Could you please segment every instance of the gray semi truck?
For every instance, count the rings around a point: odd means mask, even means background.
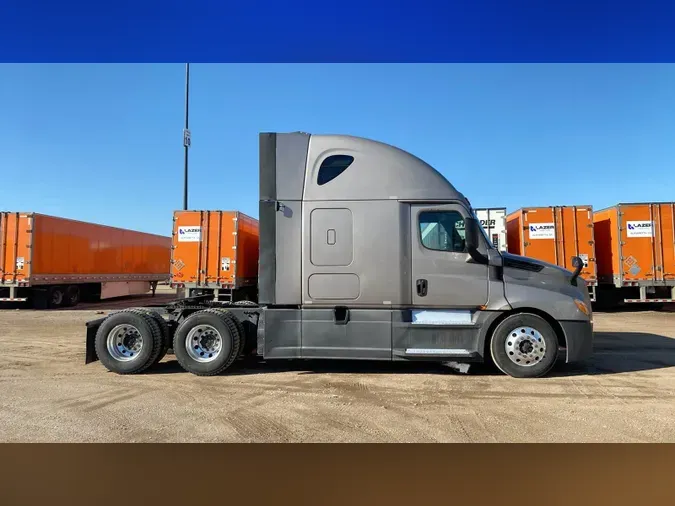
[[[548,373],[560,357],[567,362],[582,361],[592,354],[592,310],[586,283],[579,276],[583,262],[574,258],[575,271],[497,250],[484,232],[468,200],[434,168],[408,152],[377,141],[345,135],[314,135],[303,133],[261,133],[260,138],[260,229],[258,301],[220,302],[195,297],[177,300],[163,307],[127,309],[87,323],[86,363],[100,360],[108,370],[122,374],[139,373],[154,365],[171,349],[183,369],[200,376],[224,373],[237,359],[251,354],[271,359],[347,359],[465,363],[491,361],[505,374],[515,377],[538,377]]]

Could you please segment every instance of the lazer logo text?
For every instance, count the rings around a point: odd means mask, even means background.
[[[529,225],[529,233],[530,239],[555,239],[555,227],[553,223],[535,223]]]

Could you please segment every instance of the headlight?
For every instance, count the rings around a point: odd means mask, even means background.
[[[582,301],[578,299],[574,299],[574,302],[578,309],[585,314],[585,315],[590,316],[590,311],[587,305]]]

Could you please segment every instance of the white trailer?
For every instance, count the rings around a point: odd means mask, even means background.
[[[475,210],[481,225],[487,233],[490,240],[494,247],[500,251],[507,251],[506,220],[506,208],[480,208]]]

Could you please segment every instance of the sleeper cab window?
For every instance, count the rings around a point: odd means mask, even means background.
[[[323,161],[320,167],[317,179],[317,185],[323,185],[331,181],[336,178],[350,166],[354,160],[353,156],[345,155],[331,155]]]
[[[465,252],[465,238],[464,221],[462,215],[456,211],[424,211],[419,214],[419,222],[420,238],[422,245],[426,248],[431,250],[451,252]]]

